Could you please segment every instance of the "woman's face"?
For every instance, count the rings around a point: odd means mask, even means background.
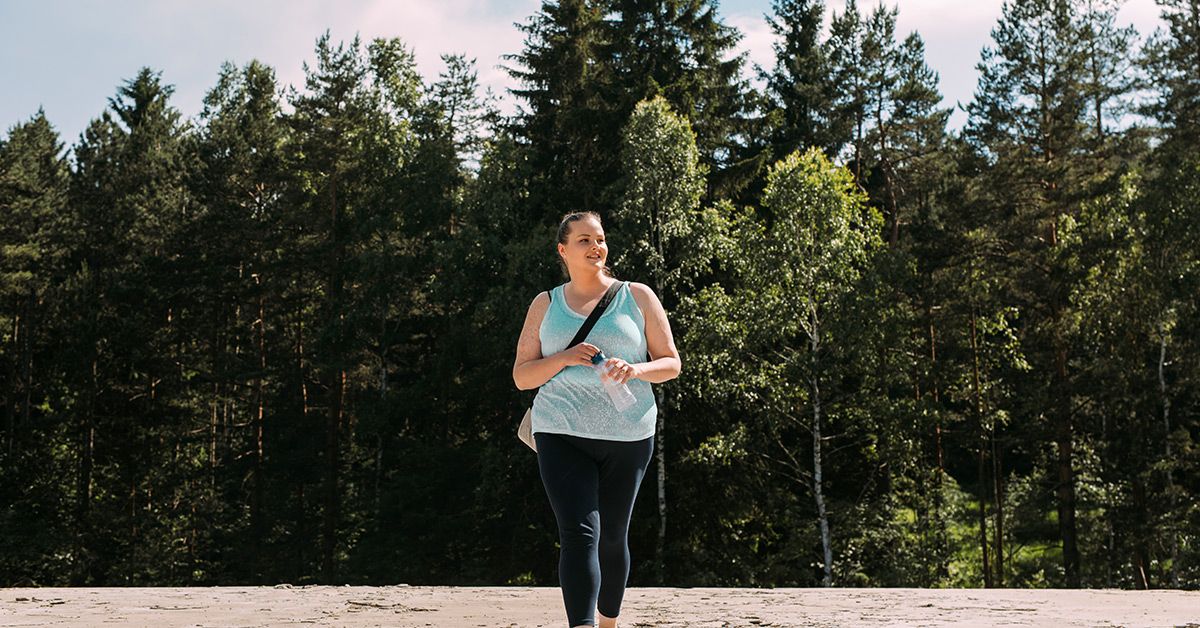
[[[595,218],[588,216],[584,217],[571,223],[570,230],[565,244],[559,243],[558,250],[569,270],[573,268],[582,270],[592,268],[599,270],[603,268],[607,259],[608,249],[603,229]]]

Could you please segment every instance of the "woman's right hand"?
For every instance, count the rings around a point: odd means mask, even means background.
[[[601,351],[597,346],[584,342],[578,344],[562,351],[557,354],[561,363],[562,367],[573,366],[592,366],[592,358]]]

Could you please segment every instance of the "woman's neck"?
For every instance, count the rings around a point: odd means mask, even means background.
[[[615,279],[609,277],[601,271],[591,273],[572,273],[570,276],[569,286],[573,293],[584,295],[593,295],[605,292]]]

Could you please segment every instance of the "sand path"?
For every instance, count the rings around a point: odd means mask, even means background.
[[[382,626],[413,627],[566,626],[559,589],[538,587],[304,586],[281,585],[274,587],[153,588],[0,588],[0,626],[101,627],[105,626],[190,627],[341,626],[351,628]],[[816,627],[951,626],[1126,627],[1177,626],[1200,628],[1200,592],[1165,591],[1067,590],[794,589],[638,588],[628,590],[622,611],[622,627],[753,627],[776,626]]]

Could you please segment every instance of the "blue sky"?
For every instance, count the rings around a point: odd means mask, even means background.
[[[256,58],[274,67],[281,84],[303,85],[302,62],[312,61],[315,39],[328,28],[334,39],[400,37],[415,51],[420,72],[430,79],[442,71],[441,53],[462,53],[477,59],[480,82],[502,96],[502,108],[511,112],[514,101],[503,92],[514,84],[499,67],[502,55],[520,51],[524,39],[513,23],[526,21],[541,6],[541,0],[344,0],[332,3],[312,0],[60,0],[0,0],[0,128],[3,132],[43,108],[68,145],[74,143],[88,121],[101,113],[120,83],[145,66],[161,71],[163,80],[176,88],[173,104],[189,117],[199,114],[204,93],[214,85],[220,64],[228,60],[240,65]],[[898,33],[919,32],[926,42],[928,63],[940,76],[944,105],[969,102],[976,83],[975,65],[1001,10],[1001,0],[899,0]],[[772,37],[763,16],[770,11],[770,0],[723,0],[719,7],[724,20],[745,34],[741,47],[753,62],[766,66],[773,64]],[[1122,23],[1135,25],[1143,37],[1160,25],[1154,0],[1127,0],[1118,17]],[[828,8],[840,12],[845,0],[826,0]],[[956,112],[950,125],[960,126],[965,116]],[[860,0],[864,12],[877,3]]]

